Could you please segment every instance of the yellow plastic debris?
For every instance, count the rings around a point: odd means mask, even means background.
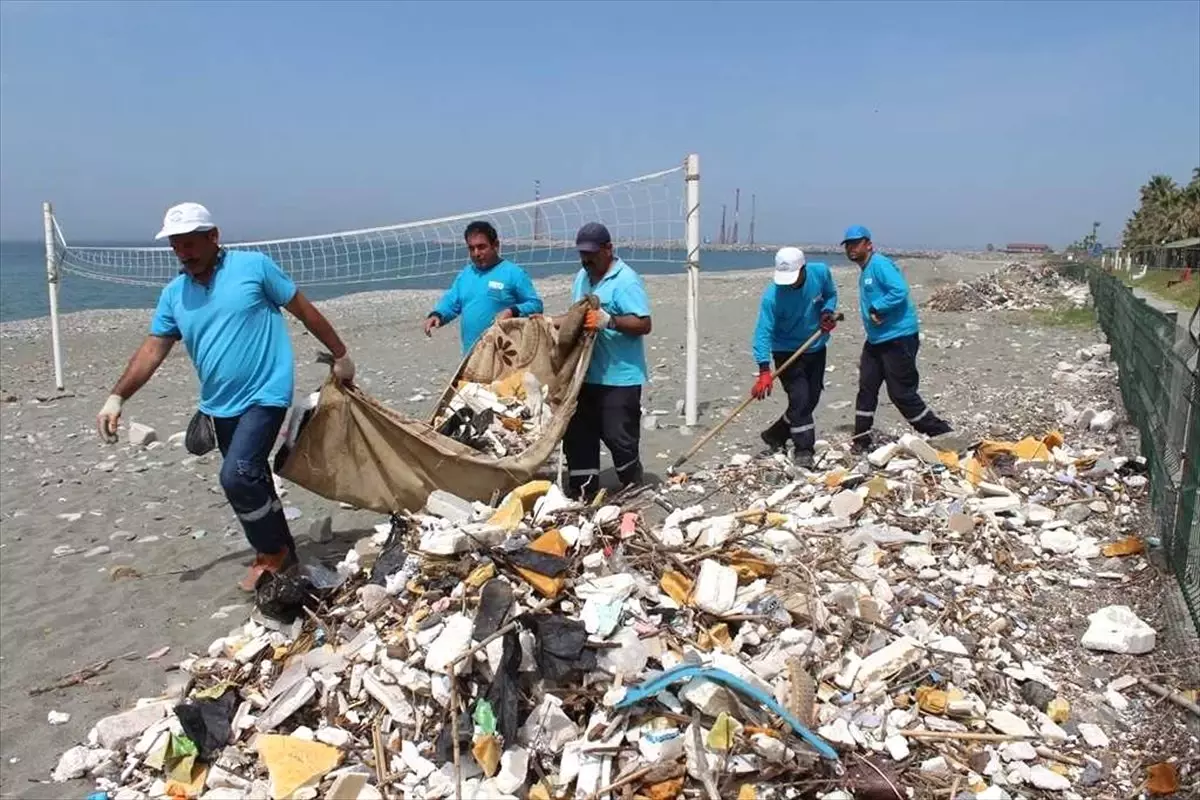
[[[1145,550],[1144,542],[1138,536],[1130,536],[1120,540],[1104,545],[1101,550],[1102,554],[1107,557],[1115,557],[1140,554]]]
[[[518,371],[490,384],[489,389],[500,398],[514,398],[518,400],[525,400],[526,392],[523,381],[526,371]]]
[[[753,784],[745,783],[740,785],[737,800],[757,800],[757,794],[755,786]]]
[[[737,513],[735,517],[738,521],[757,526],[771,528],[777,528],[787,523],[790,518],[786,515],[781,513],[758,510],[750,510]]]
[[[706,742],[708,748],[715,751],[723,752],[732,748],[736,735],[742,731],[742,724],[731,717],[727,713],[722,711],[718,716],[712,728],[709,732]]]
[[[178,777],[173,777],[167,781],[165,789],[167,796],[173,798],[197,798],[203,793],[208,771],[208,765],[202,764],[193,764],[190,771],[190,777],[185,780]]]
[[[517,568],[518,573],[542,596],[548,598],[556,597],[562,590],[566,581],[565,577],[552,577],[543,575],[526,568]],[[560,557],[565,557],[568,546],[565,540],[557,529],[553,529],[539,537],[528,546],[530,550]]]
[[[271,797],[283,800],[289,798],[300,788],[318,781],[340,763],[341,752],[338,748],[318,742],[310,741],[291,736],[269,734],[258,738],[258,751],[267,768],[271,784]]]
[[[1043,441],[1035,439],[1031,437],[1026,437],[1016,444],[1015,451],[1018,459],[1032,461],[1046,461],[1050,460],[1050,455],[1049,448],[1045,445]]]
[[[714,649],[719,648],[727,652],[732,650],[733,643],[726,623],[722,622],[715,625],[707,631],[702,631],[699,636],[697,642],[700,648],[706,651],[710,651]]]
[[[949,697],[945,691],[926,686],[921,686],[916,691],[916,698],[922,711],[932,714],[941,715],[945,713],[949,702]]]
[[[684,777],[679,777],[650,785],[646,789],[646,797],[650,800],[674,800],[681,795],[684,783]]]
[[[877,475],[868,480],[865,485],[866,485],[868,497],[875,498],[881,498],[886,497],[889,493],[888,483],[886,478]]]
[[[759,578],[768,577],[775,574],[777,565],[767,562],[762,558],[748,551],[739,549],[729,553],[727,557],[730,566],[737,571],[740,583],[749,583]]]
[[[834,488],[840,485],[847,474],[845,470],[837,469],[827,474],[824,480],[825,485],[829,488]]]
[[[514,530],[521,522],[525,515],[532,511],[536,501],[549,492],[553,482],[545,480],[534,480],[526,483],[511,491],[504,499],[497,510],[488,521],[488,524],[500,527],[506,530]]]
[[[1058,725],[1068,721],[1070,709],[1068,701],[1060,697],[1056,697],[1047,704],[1046,713],[1049,718]]]
[[[939,450],[937,451],[938,457],[942,464],[951,470],[958,470],[960,466],[960,459],[957,453]]]
[[[693,581],[681,573],[669,570],[664,572],[660,581],[660,587],[668,596],[682,607],[688,603],[693,587]]]
[[[528,800],[552,800],[552,794],[551,789],[545,781],[540,781],[532,786],[528,794]]]
[[[487,777],[493,777],[498,772],[502,751],[499,743],[494,735],[485,735],[476,739],[472,747],[472,753],[477,763]]]
[[[496,569],[494,563],[489,562],[475,569],[467,578],[465,582],[469,586],[473,588],[478,588],[482,586],[496,575]]]
[[[1051,431],[1044,436],[1042,440],[1043,444],[1048,448],[1052,450],[1063,445],[1065,442],[1065,438],[1063,433],[1059,431]]]

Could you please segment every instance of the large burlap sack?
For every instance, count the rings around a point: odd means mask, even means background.
[[[594,301],[591,297],[571,306],[557,334],[547,318],[520,318],[501,321],[490,328],[467,355],[428,421],[413,420],[387,407],[357,387],[344,387],[331,379],[322,387],[318,404],[279,469],[279,475],[325,498],[382,513],[420,510],[431,492],[438,488],[469,500],[489,501],[495,493],[504,494],[531,479],[555,451],[569,424],[596,339],[583,331],[584,314]],[[549,389],[548,398],[555,413],[539,438],[519,454],[501,458],[490,457],[437,432],[432,423],[444,411],[459,381],[493,383],[524,371],[532,372]]]

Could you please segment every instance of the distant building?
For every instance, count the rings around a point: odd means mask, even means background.
[[[1008,243],[1005,248],[1005,252],[1010,253],[1038,253],[1042,254],[1052,252],[1052,248],[1046,244],[1023,243]]]

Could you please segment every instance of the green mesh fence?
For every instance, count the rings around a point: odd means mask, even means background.
[[[1130,419],[1141,433],[1141,449],[1149,467],[1153,529],[1146,534],[1159,540],[1170,569],[1175,573],[1194,624],[1200,631],[1200,503],[1196,502],[1200,479],[1200,370],[1197,366],[1197,345],[1185,329],[1189,310],[1172,316],[1150,306],[1113,275],[1093,266],[1077,263],[1061,265],[1063,273],[1088,281],[1099,322],[1112,349],[1112,357],[1119,370],[1119,388]]]

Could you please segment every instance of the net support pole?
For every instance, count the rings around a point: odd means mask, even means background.
[[[58,295],[60,274],[54,238],[54,222],[53,209],[50,202],[43,202],[43,210],[44,232],[52,346],[52,351],[56,388],[61,392],[64,388],[58,310]]]
[[[686,354],[685,415],[685,424],[690,427],[696,425],[698,420],[697,400],[698,384],[698,289],[700,258],[700,179],[699,156],[693,153],[686,157],[685,180],[686,224],[685,243],[687,254]]]

